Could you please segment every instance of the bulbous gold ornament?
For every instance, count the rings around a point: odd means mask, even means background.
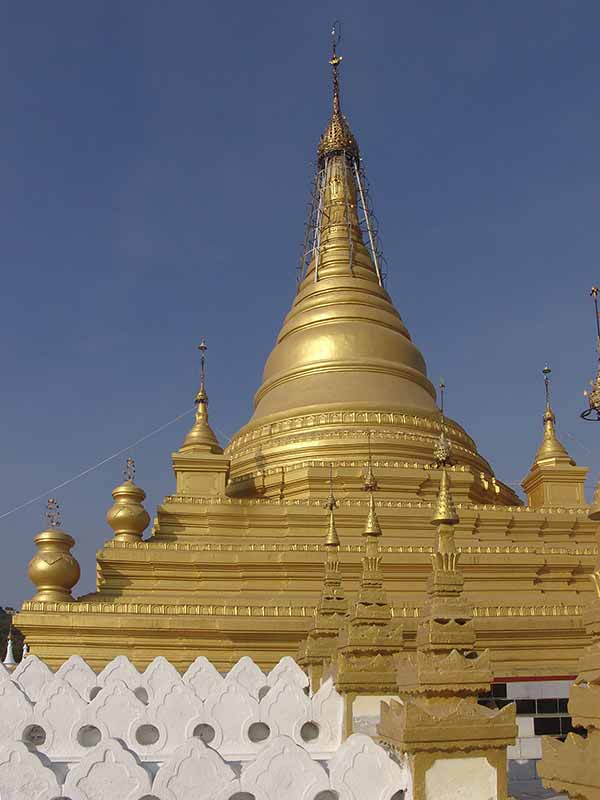
[[[150,521],[150,516],[141,503],[146,497],[145,491],[138,486],[130,479],[113,489],[112,496],[115,502],[106,514],[106,520],[115,533],[115,538],[121,541],[139,541]]]
[[[34,541],[38,548],[38,552],[31,560],[28,567],[28,576],[38,590],[32,600],[37,601],[49,601],[72,600],[71,591],[78,581],[80,576],[80,567],[78,562],[70,552],[76,541],[66,532],[58,528],[50,528],[36,535]]]

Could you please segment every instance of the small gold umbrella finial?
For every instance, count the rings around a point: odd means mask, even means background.
[[[181,448],[182,451],[194,450],[205,451],[215,454],[222,454],[223,451],[208,421],[208,397],[205,386],[206,378],[206,352],[208,347],[203,337],[197,348],[201,352],[200,365],[200,386],[195,398],[196,412],[195,422],[186,437]]]
[[[75,544],[75,540],[61,528],[61,517],[59,504],[55,498],[48,498],[45,514],[48,525],[46,529],[38,534],[33,538],[38,550],[28,565],[28,574],[37,591],[32,600],[44,602],[49,601],[68,601],[72,599],[71,591],[78,581],[80,576],[80,567],[77,561],[70,551]]]
[[[547,363],[542,370],[544,378],[545,404],[543,419],[544,432],[542,444],[538,450],[535,459],[535,463],[539,463],[552,458],[571,459],[565,447],[558,439],[556,433],[556,417],[551,405],[551,397],[550,376],[553,372]]]
[[[125,481],[112,491],[112,495],[114,502],[106,514],[106,520],[114,532],[116,540],[132,542],[140,541],[146,528],[151,520],[143,504],[146,495],[145,491],[134,483],[135,473],[135,463],[132,457],[128,457],[123,472]]]

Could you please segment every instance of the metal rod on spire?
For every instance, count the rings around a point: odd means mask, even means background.
[[[366,433],[367,437],[368,451],[368,460],[365,471],[364,486],[365,491],[372,493],[378,490],[378,483],[374,474],[373,469],[372,461],[371,438],[372,433],[369,429]]]
[[[205,354],[208,349],[204,338],[203,337],[197,349],[201,352],[201,386],[203,389],[205,382]]]
[[[335,113],[340,113],[340,99],[339,82],[338,67],[342,60],[342,56],[337,55],[337,46],[341,39],[341,24],[337,19],[333,24],[331,33],[332,41],[332,53],[330,63],[332,67],[333,89],[333,108]]]
[[[584,391],[584,396],[588,399],[589,407],[580,414],[581,418],[587,421],[600,421],[600,320],[598,308],[598,301],[599,287],[592,286],[590,293],[593,299],[595,310],[595,317],[597,337],[597,372],[595,380],[590,382],[591,389]]]
[[[552,371],[550,367],[546,364],[542,371],[542,373],[544,376],[545,391],[546,405],[547,409],[550,405],[550,384],[549,377]]]
[[[329,482],[330,492],[325,504],[325,508],[329,510],[329,511],[333,511],[338,505],[337,501],[334,495],[333,486],[333,463],[329,463]]]

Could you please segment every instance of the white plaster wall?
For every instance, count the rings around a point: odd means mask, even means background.
[[[483,757],[439,759],[427,770],[425,778],[425,788],[426,800],[497,800],[497,778],[496,769]]]
[[[342,743],[343,701],[330,679],[312,696],[308,690],[308,678],[292,658],[285,658],[266,676],[249,657],[244,657],[224,676],[200,656],[183,676],[166,660],[158,656],[141,674],[125,656],[117,657],[97,675],[82,659],[73,656],[55,674],[35,656],[30,656],[11,674],[0,669],[0,800],[54,800],[63,796],[73,800],[138,800],[147,796],[161,800],[230,800],[241,794],[263,800],[314,800],[318,796],[348,800],[388,800],[406,789],[408,776],[405,766],[396,762],[368,736],[355,734]],[[375,697],[370,707],[380,709]],[[255,737],[256,725],[264,737]]]

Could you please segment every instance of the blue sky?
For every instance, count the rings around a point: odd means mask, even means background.
[[[342,18],[343,107],[361,146],[389,271],[388,287],[435,380],[447,379],[447,411],[469,431],[502,480],[516,485],[526,473],[541,437],[544,361],[553,367],[553,395],[561,438],[576,460],[598,474],[600,427],[579,421],[583,389],[595,370],[593,315],[588,290],[600,277],[600,60],[598,48],[600,5],[592,0],[455,1],[274,3],[114,0],[7,3],[0,35],[0,223],[2,231],[2,439],[0,463],[0,515],[81,471],[190,408],[197,386],[197,341],[208,338],[211,417],[223,441],[248,420],[263,364],[292,298],[316,146],[330,109],[328,53],[330,22]],[[122,472],[122,456],[57,493],[82,566],[79,594],[94,587],[95,554],[110,532],[103,518]],[[43,527],[43,501],[0,520],[4,556],[0,562],[0,604],[18,604],[33,592],[25,574],[35,535]],[[191,423],[191,415],[132,449],[150,512],[173,487],[170,458]]]

